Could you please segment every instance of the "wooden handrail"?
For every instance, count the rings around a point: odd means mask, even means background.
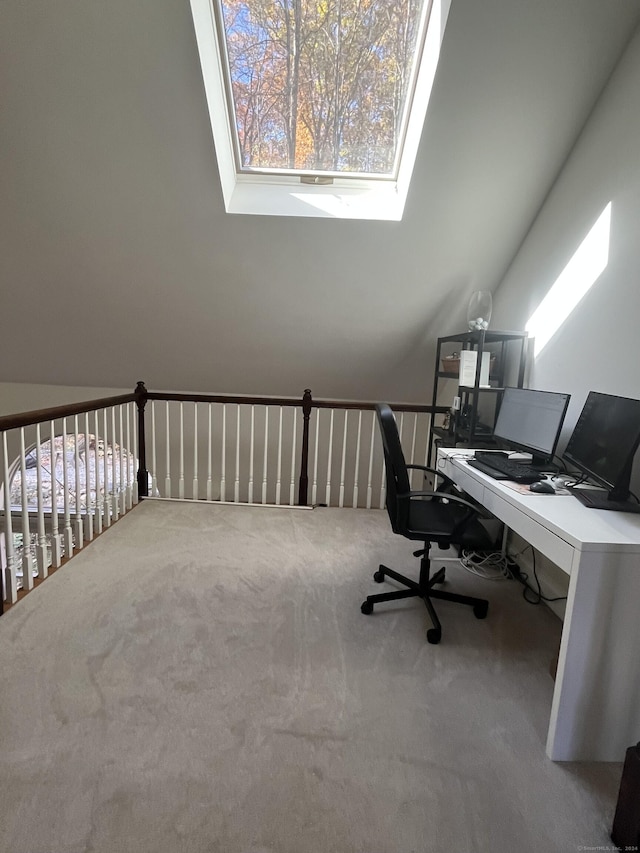
[[[147,392],[146,399],[151,400],[182,402],[202,402],[256,405],[301,406],[301,398],[210,394],[199,393]],[[308,388],[304,393],[309,395],[311,408],[327,408],[357,410],[374,410],[378,401],[319,400],[311,398],[311,392]],[[450,410],[450,406],[433,406],[429,404],[397,403],[388,403],[394,411],[405,412],[434,413],[443,414]]]
[[[130,393],[86,401],[60,406],[26,412],[12,415],[0,416],[0,432],[23,427],[93,411],[134,401],[136,397],[136,393]]]
[[[107,397],[9,415],[0,416],[0,432],[81,414],[130,402],[153,400],[169,401],[227,403],[256,405],[301,406],[301,398],[190,393],[160,392],[148,392],[141,381],[134,392],[125,394]],[[374,410],[376,401],[357,401],[312,399],[308,390],[311,408],[322,408]],[[442,414],[449,411],[448,407],[409,403],[390,403],[392,410],[402,412],[437,413]]]

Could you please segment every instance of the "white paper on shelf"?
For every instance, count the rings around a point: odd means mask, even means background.
[[[489,381],[490,363],[491,353],[488,351],[483,351],[482,355],[480,377],[480,387],[489,387]]]
[[[459,385],[466,387],[474,387],[475,383],[477,360],[477,351],[473,350],[462,350],[460,354]],[[491,353],[483,350],[482,355],[480,373],[480,387],[489,387],[489,374]]]
[[[459,382],[460,386],[470,387],[474,386],[477,360],[477,352],[474,350],[461,350],[460,355]]]

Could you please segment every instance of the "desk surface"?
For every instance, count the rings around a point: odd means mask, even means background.
[[[491,492],[551,531],[575,548],[586,551],[624,551],[630,553],[640,553],[640,515],[606,510],[599,510],[587,507],[572,495],[521,493],[466,464],[465,459],[473,456],[474,451],[457,448],[441,448],[438,459],[447,460],[457,474],[452,477],[463,489],[469,478],[482,486],[483,492]],[[485,505],[484,495],[478,500]]]

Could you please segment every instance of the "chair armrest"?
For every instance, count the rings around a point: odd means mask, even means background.
[[[472,510],[479,515],[481,508],[477,505],[471,503],[464,499],[448,493],[429,491],[410,491],[412,492],[398,494],[397,499],[411,499],[415,497],[425,497],[436,498],[450,502],[454,502],[462,506],[465,506]]]
[[[441,471],[431,467],[418,464],[407,464],[406,467],[408,469],[423,470],[421,471],[432,473],[440,478],[445,481],[446,485],[456,486],[453,480]]]

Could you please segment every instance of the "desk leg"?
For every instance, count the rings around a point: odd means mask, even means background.
[[[628,744],[640,739],[640,684],[638,662],[640,643],[640,621],[637,616],[640,597],[640,563],[638,555],[576,551],[572,568],[555,685],[547,744],[547,756],[556,761],[572,760],[623,761]]]

